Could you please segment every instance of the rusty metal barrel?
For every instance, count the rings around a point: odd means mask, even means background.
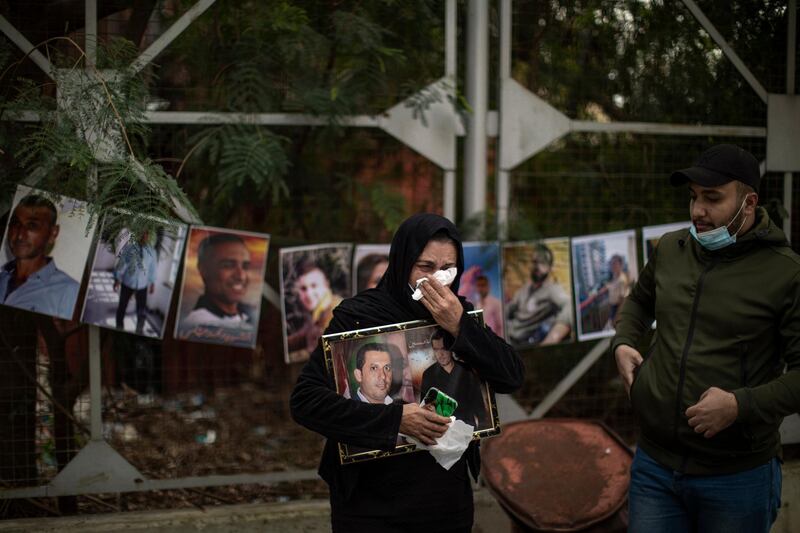
[[[522,421],[504,425],[500,436],[485,441],[482,445],[482,474],[488,489],[511,517],[518,531],[579,531],[596,533],[626,530],[627,524],[627,494],[632,451],[612,430],[598,421],[579,419],[544,419]]]

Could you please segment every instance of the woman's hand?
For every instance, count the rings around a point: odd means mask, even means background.
[[[403,412],[399,432],[412,437],[427,445],[436,445],[436,439],[441,437],[446,431],[451,420],[448,418],[438,415],[433,411],[424,408],[415,403],[403,404]]]
[[[457,338],[460,330],[460,321],[463,314],[463,308],[461,303],[456,295],[450,288],[443,285],[431,276],[424,281],[418,286],[424,296],[420,300],[423,304],[431,313],[435,321],[455,338]]]

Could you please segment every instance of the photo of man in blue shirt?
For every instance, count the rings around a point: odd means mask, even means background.
[[[7,305],[64,319],[71,319],[80,284],[64,272],[58,269],[53,258],[48,255],[52,249],[59,234],[58,211],[53,203],[43,195],[30,194],[20,200],[13,212],[9,221],[6,244],[13,258],[0,268],[0,302]]]
[[[187,227],[180,225],[172,225],[166,221],[150,217],[147,225],[135,231],[126,225],[114,226],[116,222],[125,221],[127,217],[136,218],[134,214],[115,210],[103,223],[91,268],[81,322],[153,338],[162,338],[180,262],[180,258]],[[130,304],[132,298],[136,306]]]
[[[156,250],[150,243],[150,237],[148,232],[144,230],[138,239],[130,239],[120,251],[114,269],[114,292],[120,291],[119,300],[115,316],[116,326],[119,330],[124,330],[124,320],[128,304],[132,295],[135,295],[137,320],[136,325],[136,334],[142,334],[146,320],[147,306],[147,294],[153,294],[155,287],[158,257]]]

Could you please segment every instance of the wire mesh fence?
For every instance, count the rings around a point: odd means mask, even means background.
[[[699,153],[712,143],[731,142],[741,145],[760,159],[764,159],[765,139],[695,138],[687,137],[598,134],[572,134],[512,171],[512,239],[574,237],[689,220],[689,195],[687,189],[671,187],[668,178],[672,171],[690,166]],[[603,356],[549,412],[547,416],[575,416],[601,419],[630,443],[635,441],[636,423],[612,357]],[[532,410],[593,346],[594,341],[530,349],[525,352],[528,375],[525,388],[515,397]],[[783,175],[766,174],[760,188],[760,204],[767,206],[774,221],[781,226],[782,220],[777,206],[783,203]],[[641,341],[641,346],[647,346],[649,336]],[[638,265],[643,265],[641,254]]]
[[[263,472],[314,471],[324,440],[292,422],[287,401],[301,366],[284,364],[280,311],[264,302],[256,349],[250,350],[186,343],[166,337],[162,342],[103,330],[101,337],[102,391],[102,437],[149,480]],[[214,224],[273,234],[266,275],[271,287],[278,287],[278,249],[282,246],[337,241],[384,243],[390,239],[393,222],[419,210],[442,212],[442,171],[388,135],[376,130],[305,128],[286,126],[273,128],[294,155],[289,195],[276,203],[244,193],[219,204],[212,169],[205,160],[183,165],[201,126],[154,125],[149,154],[173,174]],[[595,9],[576,14],[573,4],[547,1],[514,2],[513,76],[572,119],[647,121],[765,126],[766,107],[723,59],[712,52],[710,59],[721,67],[701,80],[695,69],[694,95],[679,93],[682,103],[721,86],[731,88],[718,98],[683,107],[670,100],[670,78],[679,84],[680,59],[693,51],[689,44],[672,63],[673,72],[659,71],[659,55],[628,56],[648,35],[623,12],[636,2],[594,2]],[[668,186],[671,171],[688,166],[701,151],[713,143],[733,141],[763,160],[767,147],[764,138],[575,133],[563,138],[512,171],[509,240],[578,236],[688,220],[688,192]],[[88,373],[89,358],[86,327],[0,307],[0,486],[7,488],[46,486],[88,441],[91,412]],[[325,496],[326,487],[314,479],[267,487],[250,485],[143,494],[80,496],[83,511],[113,510]],[[548,416],[601,419],[630,443],[635,440],[636,424],[612,357],[604,355],[549,412]],[[153,92],[174,110],[209,110],[209,105],[222,103],[208,72],[192,71],[212,63],[211,56],[187,62],[180,47],[160,59],[165,69]],[[513,398],[531,411],[594,345],[593,341],[521,350],[528,371],[525,385]],[[408,70],[419,64],[421,72],[410,84],[384,87],[359,112],[379,112],[440,74],[442,32],[427,31],[427,40],[413,42],[413,32],[398,36],[394,46],[436,50],[431,57],[409,53]],[[674,23],[657,35],[692,43],[700,28],[682,5],[651,2],[658,9],[675,9]],[[783,202],[783,174],[766,174],[759,197],[777,223],[782,223],[777,206]],[[770,91],[782,90],[781,57],[768,56],[758,70]],[[134,14],[127,12],[106,20],[100,29],[107,36],[124,34]],[[793,184],[792,242],[800,240],[800,183]],[[710,17],[725,20],[724,34],[734,36],[740,23],[709,2]],[[139,35],[141,48],[154,41],[165,28],[148,19]],[[45,503],[23,510],[0,506],[0,516],[55,511]],[[750,61],[758,58],[758,43],[730,38]],[[648,75],[637,86],[636,74],[609,67],[614,62],[636,66]],[[592,17],[598,27],[570,32],[577,15]],[[51,30],[35,28],[28,38],[35,43],[48,38]],[[288,85],[272,80],[279,89],[281,106],[287,103]],[[591,56],[594,44],[610,52],[607,58]],[[628,35],[623,43],[607,41],[615,31]],[[262,111],[309,111],[300,105]],[[184,47],[203,38],[188,33]],[[180,3],[165,21],[186,9]],[[425,27],[441,26],[441,20],[429,19]],[[165,329],[173,331],[174,309]],[[215,59],[225,51],[212,50]]]
[[[4,308],[0,314],[2,328],[0,350],[0,364],[3,368],[2,400],[0,404],[3,436],[0,440],[0,478],[4,487],[32,487],[48,483],[65,467],[88,439],[90,431],[80,415],[89,409],[89,400],[78,395],[87,382],[82,382],[81,361],[74,356],[81,351],[81,339],[77,331],[55,331],[52,319],[18,312]]]
[[[307,469],[313,469],[321,450],[322,438],[298,427],[290,419],[287,402],[292,377],[286,372],[269,372],[265,360],[263,344],[254,351],[167,341],[163,343],[115,335],[108,353],[114,354],[117,364],[116,385],[104,394],[104,428],[112,445],[146,477],[156,479]]]

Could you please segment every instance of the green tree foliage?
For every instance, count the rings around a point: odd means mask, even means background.
[[[156,85],[176,104],[235,113],[301,113],[321,118],[322,126],[311,128],[268,127],[254,124],[229,124],[175,132],[176,148],[189,154],[181,171],[193,196],[200,199],[203,211],[215,223],[259,226],[268,220],[271,230],[300,239],[320,239],[326,231],[341,238],[341,228],[348,228],[354,210],[369,210],[380,228],[394,228],[398,213],[408,211],[403,198],[386,187],[374,189],[362,204],[363,195],[354,193],[352,183],[365,142],[379,150],[396,144],[384,136],[375,137],[370,133],[341,127],[348,116],[380,113],[444,74],[442,3],[424,0],[407,1],[341,2],[271,0],[241,3],[220,3],[193,24],[160,61],[166,65],[181,65],[181,72],[192,73],[182,78],[173,66]],[[414,106],[421,121],[428,105],[442,95],[431,95]],[[190,90],[200,87],[202,95],[194,102]],[[249,220],[243,211],[254,213]],[[376,238],[366,233],[360,238]]]
[[[596,118],[598,112],[614,120],[635,120],[665,122],[749,125],[763,123],[765,106],[687,8],[680,2],[621,0],[560,1],[556,0],[519,0],[514,3],[516,20],[514,37],[514,77],[571,117],[581,119]],[[723,4],[700,1],[698,5],[759,79],[773,91],[782,92],[786,87],[779,81],[785,69],[786,3],[775,1],[760,2],[734,1]]]
[[[426,107],[444,96],[423,89],[444,71],[444,2],[429,0],[377,0],[372,2],[307,0],[250,0],[243,2],[217,2],[170,45],[144,77],[108,84],[139,162],[149,169],[149,158],[178,160],[170,169],[210,223],[264,229],[297,241],[341,239],[343,230],[354,240],[383,240],[389,235],[398,217],[418,208],[400,194],[396,185],[409,170],[398,163],[377,169],[374,160],[388,161],[403,148],[390,137],[373,131],[341,127],[347,116],[378,113],[414,94],[408,104],[424,125]],[[573,119],[764,125],[766,108],[683,5],[661,0],[514,0],[513,77]],[[563,139],[515,171],[513,185],[512,238],[554,233],[569,234],[671,218],[675,208],[650,217],[649,202],[674,201],[646,179],[683,165],[710,142],[738,139],[687,138],[664,148],[664,137],[596,134],[580,134]],[[785,59],[786,6],[778,1],[717,3],[702,0],[699,5],[770,91],[780,91],[786,80],[780,75]],[[91,168],[94,147],[64,133],[81,122],[81,106],[67,123],[55,121],[51,130],[21,133],[19,123],[1,146],[31,166],[46,145],[60,169],[47,175],[84,190],[84,168]],[[255,123],[149,129],[134,119],[149,92],[169,101],[171,110],[223,111],[233,113],[302,113],[320,118],[320,127],[263,126]],[[56,109],[55,92],[42,85],[8,82],[15,70],[9,69],[3,80],[15,93],[4,100],[4,109]],[[598,215],[555,220],[549,209],[560,197],[577,198],[561,208],[570,213],[580,206]],[[160,6],[155,14],[165,28],[194,1],[182,0],[172,16]],[[585,177],[589,180],[534,185],[526,176]],[[103,129],[116,118],[110,106],[94,113]],[[108,54],[124,65],[137,51],[112,48]],[[11,165],[7,181],[16,182],[23,176]],[[16,138],[29,143],[21,152],[10,148]],[[621,174],[641,182],[619,186]],[[763,145],[754,141],[749,147],[763,156]],[[121,136],[111,140],[131,152]],[[468,111],[468,103],[458,99],[455,107]],[[383,185],[371,190],[376,177]]]
[[[573,120],[766,126],[766,106],[685,6],[679,2],[623,0],[515,0],[514,17],[512,76]],[[688,166],[699,153],[713,143],[732,142],[751,150],[758,158],[765,158],[765,142],[759,138],[581,133],[565,137],[520,166],[512,175],[512,238],[528,238],[538,232],[547,235],[577,235],[688,219],[686,195],[667,186],[666,179],[671,171]],[[698,1],[699,6],[769,92],[785,91],[786,3],[775,1],[759,2],[737,1],[722,3]],[[779,192],[768,175],[762,190],[762,202],[771,206],[770,196]],[[778,221],[781,213],[773,208],[772,214]]]
[[[21,111],[38,113],[39,120],[28,127],[4,122],[2,140],[26,175],[34,177],[31,184],[48,192],[83,199],[88,201],[91,226],[111,212],[121,210],[133,216],[111,216],[105,230],[114,234],[125,226],[135,234],[154,230],[158,224],[152,217],[160,218],[172,228],[177,221],[174,208],[179,204],[191,217],[198,218],[188,199],[172,177],[165,173],[162,167],[149,159],[146,152],[149,129],[143,119],[149,93],[145,80],[129,68],[139,51],[129,42],[118,38],[98,48],[97,66],[86,68],[84,55],[74,42],[64,39],[69,43],[69,54],[56,50],[51,59],[56,67],[52,83],[58,96],[56,100],[32,80],[18,78],[9,83],[0,104],[0,113],[12,115]],[[0,59],[6,60],[5,76],[13,76],[19,61],[10,63],[13,53],[9,42],[5,41]],[[0,190],[9,191],[20,181],[19,173],[9,172],[3,176]]]

